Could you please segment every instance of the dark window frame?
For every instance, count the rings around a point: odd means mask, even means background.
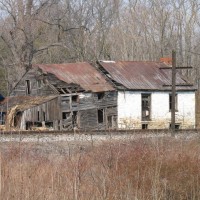
[[[178,112],[178,94],[175,94],[175,112]],[[171,112],[172,106],[172,94],[169,94],[169,112]]]
[[[72,112],[62,112],[62,120],[65,120],[69,118],[71,113]]]
[[[71,98],[72,103],[78,103],[79,101],[79,95],[72,95]]]
[[[148,123],[142,123],[142,127],[143,131],[144,129],[148,129]]]
[[[100,100],[104,99],[105,95],[105,92],[98,92],[97,95],[97,99]]]
[[[150,93],[141,93],[141,120],[144,121],[151,121],[151,115],[152,107],[151,102],[152,104],[151,100],[152,96],[151,98],[152,94]],[[145,112],[148,111],[149,113],[148,115],[144,116],[144,112]],[[147,101],[149,105],[143,104],[146,103],[147,103]]]
[[[31,93],[31,81],[29,80],[25,80],[26,91],[26,95],[30,95]]]
[[[97,118],[98,124],[103,124],[105,120],[104,115],[104,109],[98,109],[97,112]]]

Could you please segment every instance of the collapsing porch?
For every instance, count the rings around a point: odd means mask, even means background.
[[[112,129],[117,128],[117,114],[116,97],[116,93],[106,92],[105,94],[93,93],[83,93],[65,94],[57,96],[51,96],[43,97],[45,96],[33,97],[29,96],[11,97],[7,98],[0,106],[2,113],[5,113],[4,119],[5,129],[8,130],[73,130],[78,129],[82,130],[101,129]]]
[[[47,124],[53,122],[56,117],[57,117],[55,113],[57,113],[58,109],[57,107],[58,97],[56,96],[43,96],[37,97],[23,96],[15,97],[7,97],[0,105],[1,112],[5,113],[4,121],[1,123],[5,125],[5,130],[23,130],[28,129],[31,127],[44,126],[45,122]]]

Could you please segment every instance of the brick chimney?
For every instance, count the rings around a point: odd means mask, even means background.
[[[162,57],[161,59],[160,57],[160,62],[162,62],[168,65],[172,65],[172,58],[170,57]]]

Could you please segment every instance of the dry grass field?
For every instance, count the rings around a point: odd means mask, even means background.
[[[97,145],[90,143],[85,144],[81,143],[74,144],[58,142],[53,144],[49,143],[38,143],[8,142],[1,144],[1,199],[6,200],[18,199],[23,200],[96,200],[169,200],[193,200],[200,199],[200,141],[198,138],[194,139],[183,139],[167,138],[146,138],[129,141],[105,141]]]

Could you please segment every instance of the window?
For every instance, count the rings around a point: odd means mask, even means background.
[[[98,123],[103,123],[104,121],[104,110],[103,109],[99,109],[98,112]]]
[[[79,96],[77,95],[73,95],[72,98],[72,103],[77,103],[79,99]]]
[[[43,121],[46,121],[46,114],[43,110]]]
[[[40,111],[37,111],[37,120],[40,121]]]
[[[26,85],[26,93],[28,96],[31,92],[31,87],[30,80],[27,80],[25,81]]]
[[[70,112],[62,112],[62,119],[64,120],[70,117]]]
[[[142,105],[142,121],[150,121],[151,117],[150,118],[151,114],[151,94],[142,94],[141,99],[142,103],[141,101]]]
[[[104,98],[105,94],[104,92],[99,92],[101,93],[97,93],[98,100],[100,100]]]
[[[171,111],[172,107],[172,94],[169,94],[169,111]],[[178,96],[176,93],[175,98],[175,111],[178,111]]]
[[[175,123],[175,130],[181,129],[180,128],[181,124],[179,123]],[[171,122],[169,128],[171,129]]]
[[[78,112],[76,111],[74,111],[72,117],[72,123],[73,127],[77,127],[78,125]]]
[[[148,124],[146,123],[142,123],[142,129],[148,129]]]

